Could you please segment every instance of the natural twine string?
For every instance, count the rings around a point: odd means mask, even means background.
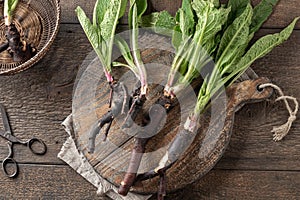
[[[299,104],[296,98],[295,98],[291,96],[285,96],[283,92],[280,87],[271,83],[267,83],[259,86],[260,90],[261,89],[268,87],[271,87],[278,91],[278,92],[280,96],[274,101],[278,101],[283,100],[288,111],[290,116],[289,115],[288,121],[284,124],[275,128],[274,126],[271,132],[275,133],[273,135],[273,140],[275,141],[279,141],[283,139],[288,133],[291,127],[293,122],[296,120],[296,116],[299,109]],[[294,102],[295,106],[294,110],[292,110],[289,104],[288,100],[290,100]]]

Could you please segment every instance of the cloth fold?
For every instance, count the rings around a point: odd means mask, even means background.
[[[101,196],[107,196],[114,200],[145,200],[149,199],[152,195],[144,195],[138,194],[131,192],[125,197],[118,194],[118,188],[106,180],[97,173],[80,150],[77,149],[74,138],[74,134],[72,114],[70,114],[64,121],[62,124],[64,126],[65,130],[70,136],[65,142],[62,147],[60,153],[59,151],[58,157],[65,162],[71,167],[79,174],[97,188],[97,194]]]

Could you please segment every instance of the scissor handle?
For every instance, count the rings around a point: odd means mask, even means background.
[[[7,177],[12,178],[16,177],[17,176],[19,171],[18,166],[16,162],[13,158],[8,158],[10,157],[6,158],[5,158],[2,163],[2,167],[3,171]],[[13,170],[12,172],[8,172],[7,167],[8,165],[12,165],[13,166]]]
[[[34,154],[39,155],[44,155],[46,153],[47,149],[47,147],[45,143],[41,140],[36,138],[34,138],[30,139],[27,143],[28,147]],[[34,143],[35,145],[36,143],[40,144],[42,147],[42,149],[40,150],[35,150],[33,147]]]

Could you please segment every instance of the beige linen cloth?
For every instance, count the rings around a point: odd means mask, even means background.
[[[65,162],[71,167],[79,174],[97,188],[97,194],[101,196],[107,196],[114,200],[145,200],[149,199],[152,195],[142,195],[131,192],[130,191],[126,197],[119,195],[117,191],[118,189],[117,187],[106,180],[98,174],[90,164],[82,152],[78,150],[75,143],[74,136],[73,124],[72,113],[65,120],[62,124],[70,137],[66,140],[62,147],[60,153],[59,151],[58,157]]]

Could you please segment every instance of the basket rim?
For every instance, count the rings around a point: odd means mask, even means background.
[[[54,0],[54,2],[56,6],[56,10],[57,14],[56,15],[55,28],[51,35],[49,41],[45,44],[47,45],[43,46],[41,50],[35,55],[31,58],[25,62],[11,69],[5,70],[0,71],[0,75],[12,75],[23,71],[31,67],[41,60],[46,54],[48,50],[49,50],[55,39],[57,35],[61,18],[61,13],[60,0]]]

